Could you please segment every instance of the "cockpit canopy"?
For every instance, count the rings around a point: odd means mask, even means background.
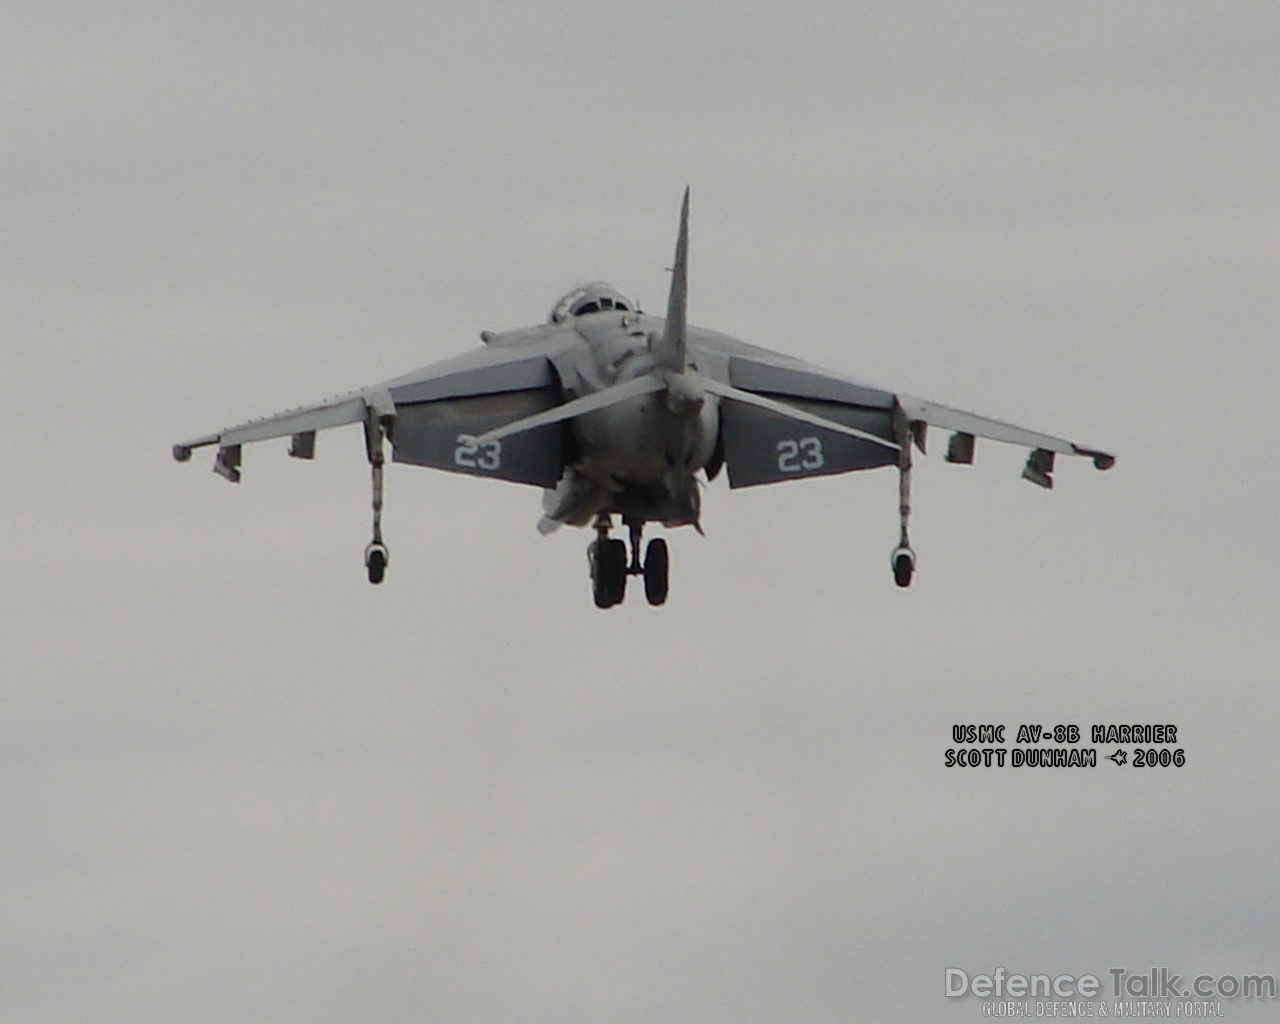
[[[622,295],[616,288],[605,282],[592,282],[574,289],[558,300],[549,314],[549,323],[559,323],[569,318],[597,312],[619,310],[625,312],[639,311],[637,305],[631,300]]]

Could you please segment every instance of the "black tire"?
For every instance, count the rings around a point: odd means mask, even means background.
[[[898,587],[903,588],[910,586],[914,569],[914,562],[910,555],[903,553],[897,555],[894,560],[893,569],[895,582]]]
[[[606,565],[607,557],[602,553],[607,542],[602,540],[596,540],[589,545],[588,554],[593,601],[597,607],[603,609],[611,607],[611,593],[607,586],[608,574]]]
[[[649,542],[646,551],[643,571],[646,599],[651,606],[659,606],[665,603],[669,590],[669,554],[665,540],[658,538]]]
[[[628,562],[627,547],[624,541],[617,539],[607,541],[607,554],[605,562],[608,567],[608,580],[611,598],[611,605],[621,604],[625,596]]]
[[[368,579],[370,583],[376,585],[381,583],[385,577],[386,565],[386,553],[379,549],[374,549],[368,556],[367,565]]]
[[[625,543],[619,540],[601,539],[592,543],[589,548],[593,599],[597,608],[607,609],[621,602],[625,594],[627,555]]]

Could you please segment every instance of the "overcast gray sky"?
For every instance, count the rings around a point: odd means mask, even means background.
[[[1267,3],[530,4],[9,4],[0,20],[5,488],[0,810],[0,1020],[17,1022],[972,1021],[979,1003],[943,999],[943,968],[1105,975],[1108,968],[1280,973],[1277,797],[1277,282],[1280,269],[1280,16]],[[247,449],[241,487],[168,459],[173,441],[404,372],[477,344],[477,332],[537,322],[566,285],[603,277],[661,308],[681,189],[693,185],[690,318],[851,375],[1116,450],[1113,473],[1062,459],[1053,494],[1020,483],[1021,452],[986,445],[970,469],[924,459],[915,478],[917,583],[898,592],[886,565],[897,531],[891,471],[730,493],[721,479],[704,496],[706,536],[672,532],[672,598],[664,609],[591,607],[582,531],[537,536],[538,492],[398,466],[388,474],[389,582],[364,583],[368,480],[357,431],[322,436],[315,464],[287,459],[282,443]],[[1189,761],[1182,769],[1029,772],[943,768],[953,722],[1175,722]],[[1228,1007],[1230,1020],[1274,1020],[1269,1003]]]

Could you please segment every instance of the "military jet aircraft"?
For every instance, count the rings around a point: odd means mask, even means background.
[[[977,436],[1031,449],[1022,476],[1041,487],[1051,487],[1055,453],[1088,456],[1100,470],[1116,461],[1106,452],[875,386],[686,322],[689,189],[684,190],[666,317],[648,315],[610,285],[599,281],[575,289],[555,303],[545,324],[502,332],[481,332],[484,347],[344,396],[225,429],[173,446],[173,456],[184,463],[198,447],[218,444],[213,470],[238,483],[244,443],[291,436],[290,456],[312,459],[318,430],[362,423],[372,478],[373,535],[364,557],[369,582],[382,583],[389,559],[381,528],[385,440],[395,461],[544,488],[540,533],[564,524],[595,529],[588,556],[594,603],[605,609],[623,602],[628,576],[642,576],[647,602],[660,606],[668,595],[669,559],[664,539],[652,539],[642,556],[642,531],[647,523],[700,528],[700,474],[710,481],[724,468],[731,489],[888,466],[899,471],[899,540],[889,559],[897,586],[909,586],[917,562],[908,538],[912,445],[925,452],[927,425],[952,431],[946,460],[971,464]],[[629,544],[610,536],[616,515],[629,533]]]

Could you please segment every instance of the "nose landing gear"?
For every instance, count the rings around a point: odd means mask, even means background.
[[[620,604],[624,600],[627,576],[643,576],[646,601],[653,606],[663,605],[667,597],[669,588],[669,557],[666,542],[659,538],[649,542],[643,563],[640,559],[643,523],[635,520],[623,520],[629,529],[631,553],[628,560],[627,544],[621,540],[608,537],[613,524],[610,514],[600,513],[594,522],[597,538],[587,547],[593,598],[597,607],[604,609]]]

